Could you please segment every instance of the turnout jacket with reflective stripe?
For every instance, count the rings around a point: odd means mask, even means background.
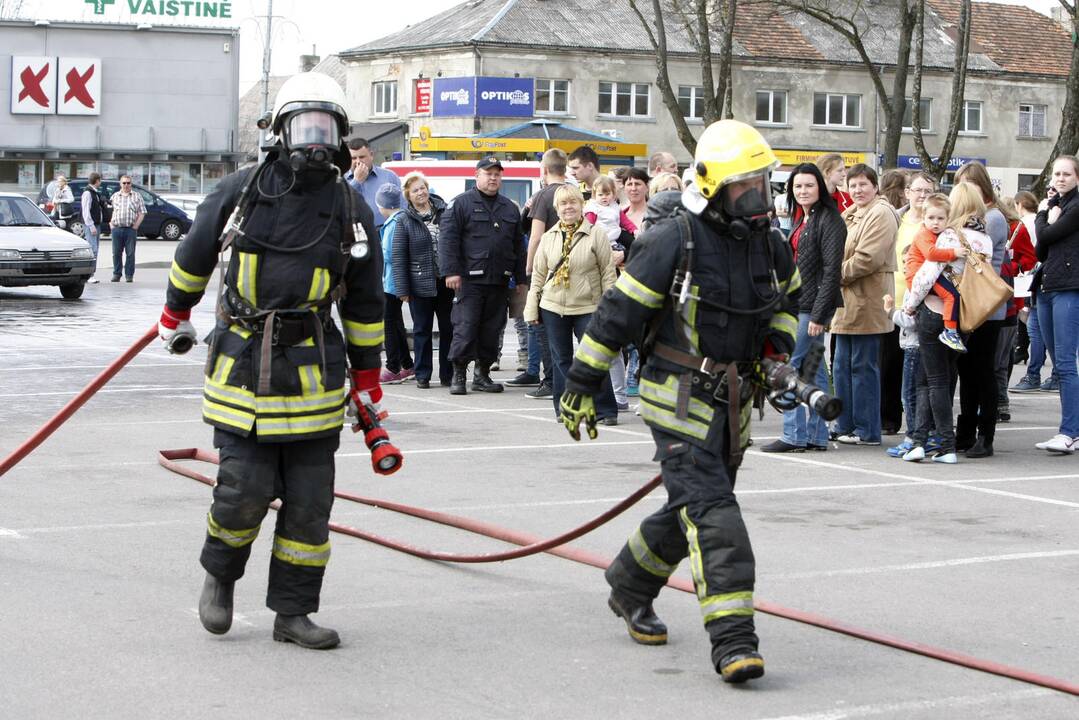
[[[246,437],[254,433],[261,442],[282,442],[324,436],[341,431],[346,399],[346,354],[353,369],[379,368],[383,334],[382,256],[370,209],[357,191],[344,184],[353,197],[353,212],[368,234],[370,253],[366,261],[345,260],[342,249],[347,219],[344,190],[329,176],[305,183],[298,178],[290,190],[292,171],[279,160],[261,176],[261,192],[250,201],[242,234],[234,240],[226,273],[226,290],[257,310],[305,310],[311,313],[311,328],[320,302],[328,315],[327,299],[343,277],[346,293],[341,306],[344,335],[331,320],[324,330],[324,356],[314,335],[291,346],[279,344],[272,346],[269,393],[258,394],[261,359],[262,334],[240,324],[218,319],[211,338],[204,390],[203,419],[214,426]],[[253,168],[245,168],[225,178],[202,204],[190,231],[177,247],[169,278],[166,306],[176,310],[188,310],[200,301],[217,266],[221,233]],[[307,245],[320,238],[312,247],[293,253],[282,251]],[[288,318],[302,317],[302,313],[287,313]]]
[[[567,379],[567,390],[589,394],[597,393],[615,355],[626,344],[639,341],[654,318],[663,311],[655,342],[724,363],[756,361],[768,342],[779,353],[791,353],[794,348],[801,280],[787,245],[779,233],[767,230],[753,232],[748,240],[736,240],[686,213],[696,244],[691,272],[689,297],[679,320],[678,298],[671,296],[672,283],[683,261],[683,245],[677,220],[671,216],[655,222],[636,239],[630,260],[612,289],[606,291],[580,343]],[[725,410],[717,410],[711,397],[693,392],[686,413],[675,412],[681,383],[691,381],[685,369],[651,355],[643,368],[639,389],[641,401],[640,413],[648,424],[707,448],[721,440]],[[706,298],[727,307],[750,310],[777,300],[776,306],[748,316],[725,312],[693,298]],[[743,444],[747,440],[750,403],[741,408]],[[778,287],[773,280],[773,263]]]

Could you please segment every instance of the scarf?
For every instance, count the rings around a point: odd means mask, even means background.
[[[568,258],[573,238],[576,232],[582,224],[583,220],[579,220],[574,223],[568,224],[563,221],[559,221],[559,228],[562,234],[562,257],[567,259],[562,261],[557,271],[553,280],[556,285],[561,285],[565,287],[569,287],[569,262]]]
[[[985,225],[984,220],[973,215],[971,218],[967,220],[964,227],[978,232],[985,233]]]

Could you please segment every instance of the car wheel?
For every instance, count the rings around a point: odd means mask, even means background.
[[[75,220],[68,223],[67,229],[73,234],[79,237],[84,237],[84,223],[80,220]]]
[[[85,281],[67,284],[60,286],[60,291],[64,299],[73,300],[81,297],[85,288]]]
[[[163,239],[172,241],[179,240],[183,232],[182,227],[178,222],[171,220],[165,222],[160,229],[160,237]]]

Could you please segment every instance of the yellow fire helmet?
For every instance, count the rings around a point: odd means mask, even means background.
[[[713,123],[704,130],[696,146],[694,169],[694,183],[700,195],[709,200],[715,197],[725,185],[769,171],[780,164],[770,146],[756,129],[740,121],[725,119]]]

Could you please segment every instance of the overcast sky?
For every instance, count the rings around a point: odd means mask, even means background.
[[[392,2],[381,0],[273,0],[272,65],[270,74],[285,75],[297,72],[299,55],[311,52],[313,46],[322,57],[368,42],[417,22],[458,4],[461,0],[407,0]],[[240,88],[242,92],[261,77],[267,0],[232,0],[232,18],[229,23],[240,27],[241,47]],[[22,15],[46,19],[95,19],[92,6],[84,0],[24,0]],[[988,0],[1027,5],[1047,14],[1051,7],[1058,5],[1057,0]],[[129,3],[119,0],[109,8],[109,16],[97,18],[127,21]],[[153,22],[155,18],[140,16],[138,20]],[[1010,28],[1015,32],[1022,32],[1022,28]]]

